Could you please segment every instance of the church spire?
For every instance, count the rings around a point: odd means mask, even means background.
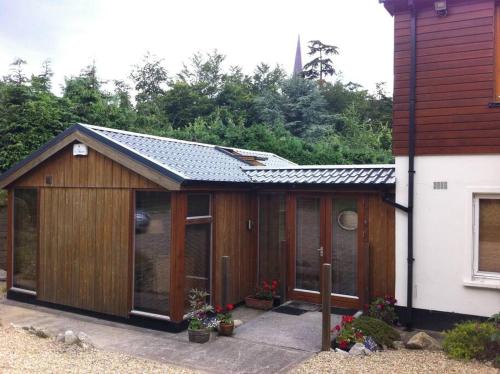
[[[301,54],[300,35],[298,37],[296,51],[294,66],[293,71],[293,75],[296,76],[300,75],[302,72],[303,67],[302,62]]]

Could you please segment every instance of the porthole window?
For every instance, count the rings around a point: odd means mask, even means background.
[[[353,231],[357,229],[358,225],[358,216],[357,212],[350,210],[345,210],[343,211],[342,211],[338,214],[337,219],[339,226],[343,229],[349,231]]]

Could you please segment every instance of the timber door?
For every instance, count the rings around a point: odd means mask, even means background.
[[[332,263],[332,287],[331,294],[333,306],[348,308],[360,308],[363,304],[365,297],[366,266],[364,253],[365,249],[364,241],[366,230],[364,219],[364,195],[325,194],[297,194],[289,196],[289,222],[288,220],[290,250],[288,288],[290,298],[320,303],[321,268],[323,263]]]

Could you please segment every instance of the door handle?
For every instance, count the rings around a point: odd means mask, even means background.
[[[324,249],[322,245],[321,247],[317,249],[319,253],[320,257],[323,257],[324,251]]]

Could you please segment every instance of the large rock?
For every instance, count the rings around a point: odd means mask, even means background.
[[[76,334],[71,330],[67,330],[64,334],[64,343],[68,345],[76,344],[78,342],[78,338]]]
[[[442,348],[440,343],[435,339],[424,332],[419,332],[412,337],[406,344],[406,348],[411,349],[416,349],[437,350],[441,350]]]
[[[357,343],[353,345],[349,351],[349,354],[355,356],[360,356],[371,355],[372,353],[371,351],[364,346],[365,345],[361,343]]]
[[[244,323],[241,320],[237,319],[236,319],[232,322],[234,322],[234,327],[236,328],[242,325]]]

